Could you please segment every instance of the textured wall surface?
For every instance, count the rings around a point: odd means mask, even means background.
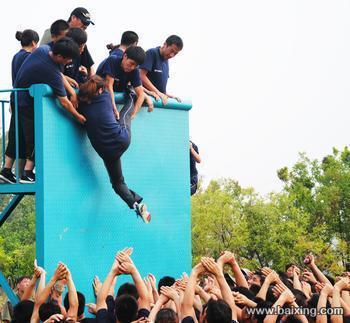
[[[36,147],[37,160],[42,159],[42,164],[37,166],[37,253],[40,264],[45,266],[50,276],[59,260],[66,263],[70,268],[78,289],[88,297],[87,301],[94,301],[91,286],[91,281],[96,273],[103,280],[108,271],[116,251],[126,246],[134,247],[133,259],[143,275],[153,272],[158,279],[167,274],[177,276],[191,267],[190,203],[189,178],[189,145],[188,110],[156,108],[153,113],[148,113],[144,107],[134,120],[132,126],[132,143],[122,159],[125,180],[129,187],[142,195],[152,214],[152,222],[146,226],[113,191],[102,161],[92,148],[83,127],[76,123],[57,103],[50,95],[40,98],[41,89],[36,89],[37,123],[42,119],[42,125],[36,124],[36,136],[39,141]],[[123,277],[118,283],[126,281]]]

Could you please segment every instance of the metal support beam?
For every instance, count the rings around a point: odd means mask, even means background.
[[[6,220],[22,199],[24,196],[24,194],[17,194],[19,195],[14,195],[10,202],[2,212],[0,215],[0,228]]]
[[[19,301],[18,297],[17,296],[13,291],[8,282],[0,270],[0,285],[3,289],[7,295],[9,300],[14,307]]]

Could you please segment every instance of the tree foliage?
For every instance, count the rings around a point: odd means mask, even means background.
[[[252,188],[244,189],[235,181],[228,179],[210,182],[209,186],[192,198],[192,227],[194,262],[198,261],[200,256],[205,255],[217,257],[220,251],[228,249],[236,252],[242,264],[251,269],[263,266],[271,266],[282,271],[287,263],[293,262],[301,264],[304,256],[309,250],[318,255],[318,262],[334,274],[341,272],[350,259],[350,151],[346,147],[342,152],[334,149],[332,154],[320,160],[310,160],[305,154],[301,154],[297,163],[289,169],[284,167],[277,171],[278,178],[283,181],[284,187],[280,193],[272,193],[267,196],[258,195]]]

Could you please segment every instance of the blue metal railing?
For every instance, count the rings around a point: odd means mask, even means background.
[[[27,91],[30,89],[22,88],[17,88],[13,89],[8,89],[0,90],[0,93],[14,93],[14,110],[13,107],[11,113],[15,113],[15,158],[16,182],[18,185],[20,176],[19,169],[19,143],[18,110],[18,91]],[[10,101],[6,100],[0,100],[1,104],[2,114],[2,160],[3,166],[5,163],[5,156],[6,138],[6,134],[5,127],[6,129],[5,116],[5,106],[6,104],[10,104]]]

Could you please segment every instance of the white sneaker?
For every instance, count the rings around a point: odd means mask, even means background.
[[[151,220],[151,214],[147,211],[147,207],[146,204],[140,203],[142,204],[137,204],[136,202],[135,209],[137,216],[140,216],[142,219],[146,224],[150,222]]]

